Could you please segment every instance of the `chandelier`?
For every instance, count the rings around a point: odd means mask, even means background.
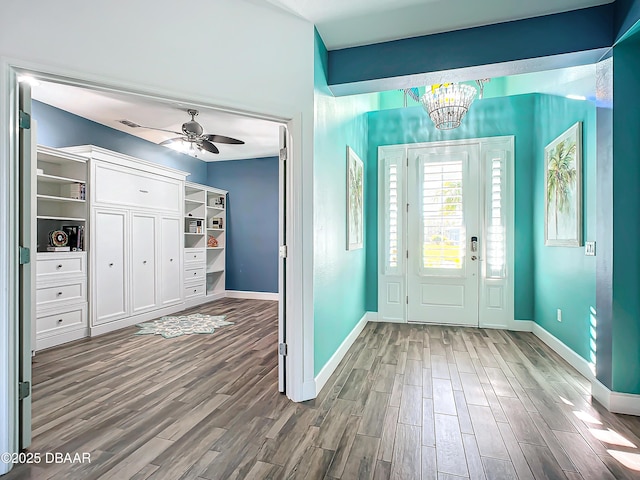
[[[420,102],[429,115],[437,128],[443,130],[454,129],[460,126],[462,120],[469,108],[475,97],[477,92],[475,88],[469,85],[454,83],[448,84],[434,85],[420,98]]]

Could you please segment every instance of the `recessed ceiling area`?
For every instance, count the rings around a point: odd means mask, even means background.
[[[611,3],[613,0],[541,0],[529,1],[497,0],[396,0],[392,2],[385,0],[262,0],[314,23],[325,44],[329,50],[362,45],[485,25],[546,15]]]
[[[164,132],[148,128],[132,128],[119,122],[126,120],[145,127],[152,127],[181,133],[182,124],[190,120],[187,110],[193,107],[199,111],[196,121],[202,125],[205,133],[227,136],[244,141],[243,145],[214,144],[219,150],[219,155],[200,150],[192,155],[204,161],[234,160],[277,156],[279,149],[279,123],[208,108],[196,107],[186,104],[147,98],[129,94],[98,90],[46,81],[40,81],[32,87],[32,98],[41,102],[95,122],[157,144],[178,136],[174,133]]]

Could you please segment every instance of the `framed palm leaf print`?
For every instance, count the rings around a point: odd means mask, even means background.
[[[577,247],[582,246],[582,123],[578,122],[546,146],[545,151],[545,246],[572,246]]]
[[[363,248],[364,224],[364,198],[363,194],[364,178],[364,171],[363,162],[351,148],[347,146],[347,250],[353,250]]]

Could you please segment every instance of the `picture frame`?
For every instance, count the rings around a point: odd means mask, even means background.
[[[583,245],[582,204],[582,122],[577,122],[545,147],[544,152],[545,216],[545,246],[579,247]]]
[[[354,250],[363,248],[364,238],[364,163],[351,147],[347,146],[347,206],[346,204],[347,212],[347,250]]]

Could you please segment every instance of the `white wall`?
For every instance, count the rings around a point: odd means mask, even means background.
[[[299,264],[296,270],[303,277],[295,280],[303,290],[295,317],[304,319],[304,329],[312,329],[312,188],[313,122],[313,25],[290,15],[243,0],[192,0],[186,3],[167,0],[139,0],[135,2],[115,2],[111,0],[60,0],[53,2],[46,0],[3,0],[0,20],[0,72],[7,72],[6,65],[17,65],[38,71],[78,78],[127,90],[180,99],[186,102],[226,107],[283,118],[295,118],[293,178],[303,191],[298,197],[292,221],[302,228],[304,241],[295,245],[296,255],[304,248],[301,258],[291,259]],[[7,143],[9,132],[5,128],[0,134],[0,165],[6,165],[10,158]],[[2,123],[8,121],[8,86],[0,82]],[[304,371],[304,381],[313,381],[313,365],[300,363],[296,368]],[[6,407],[6,385],[0,383],[0,416]],[[0,334],[6,327],[8,312],[0,312]],[[0,418],[0,451],[6,434],[3,430],[6,418]],[[0,252],[10,242],[7,232],[0,239]],[[8,232],[7,218],[0,217],[0,230]],[[0,191],[5,192],[8,185],[5,178],[0,180]],[[8,277],[3,273],[0,289],[6,288]],[[0,372],[1,383],[6,372]],[[7,367],[3,361],[0,370]]]

